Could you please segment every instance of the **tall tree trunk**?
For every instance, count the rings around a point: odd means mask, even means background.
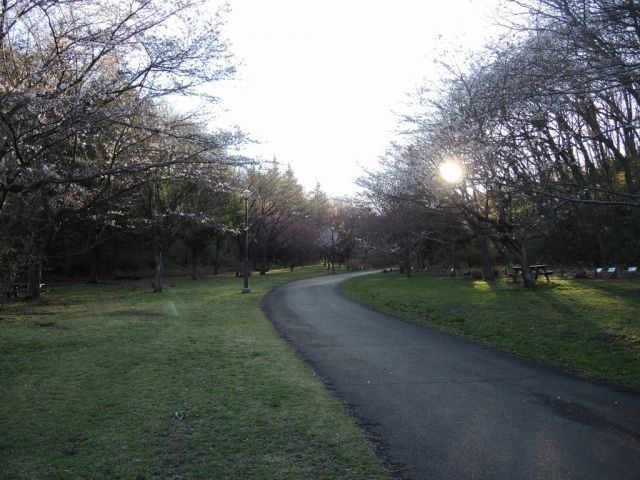
[[[601,212],[597,211],[598,212],[592,212],[591,216],[595,231],[598,248],[598,257],[600,258],[594,259],[595,263],[599,263],[602,267],[606,266],[607,260],[607,247],[606,236],[605,221]]]
[[[489,194],[485,195],[484,204],[484,210],[483,214],[484,220],[481,233],[481,252],[483,263],[483,277],[484,281],[489,282],[495,279],[495,269],[490,255],[489,246],[487,235],[488,226],[487,222],[489,218],[490,206],[490,191]]]
[[[406,248],[405,250],[404,261],[406,270],[406,274],[407,278],[411,278],[412,277],[411,264],[411,253],[410,248]]]
[[[28,269],[27,274],[27,289],[26,298],[31,299],[36,299],[40,297],[40,289],[42,266],[42,262],[39,258],[38,260],[31,264]]]
[[[244,247],[241,234],[237,234],[238,246],[238,264],[239,268],[236,272],[236,277],[244,277],[245,260],[244,259]]]
[[[39,254],[33,262],[29,266],[27,272],[27,287],[26,298],[31,299],[36,299],[40,297],[41,289],[43,260],[49,251],[56,233],[55,222],[49,222],[43,236],[43,241],[41,245]]]
[[[99,247],[96,245],[94,245],[91,250],[91,260],[90,269],[87,280],[87,283],[91,284],[95,284],[99,283],[98,280],[98,266],[100,254],[99,253]]]
[[[222,237],[218,236],[215,241],[214,262],[214,275],[217,275],[219,273],[220,261],[220,254],[222,247]]]
[[[192,269],[191,278],[192,280],[196,280],[198,279],[197,270],[197,261],[198,259],[197,254],[197,250],[194,246],[191,249],[191,257]]]
[[[156,293],[161,293],[163,289],[163,266],[164,268],[163,250],[162,245],[160,240],[156,235],[153,241],[154,263],[154,268],[152,284],[153,292]]]
[[[481,244],[480,242],[483,265],[483,279],[486,281],[492,281],[495,277],[494,272],[494,268],[492,260],[490,254],[488,242],[487,237],[483,235],[481,238]]]
[[[455,235],[456,234],[452,234],[450,238],[451,238],[451,249],[450,251],[452,267],[454,270],[454,276],[456,271],[457,273],[458,267],[457,248],[456,245],[457,239]]]
[[[523,284],[525,288],[535,288],[536,284],[532,273],[529,267],[529,263],[528,250],[525,244],[522,244],[520,251],[520,259],[522,270]]]
[[[266,273],[266,259],[267,255],[266,246],[265,242],[263,242],[261,248],[260,270],[259,274],[261,275],[265,275]]]
[[[425,263],[424,256],[422,249],[418,248],[416,254],[417,252],[417,257],[418,267],[419,271],[424,271],[425,267]],[[366,261],[366,256],[365,259]]]

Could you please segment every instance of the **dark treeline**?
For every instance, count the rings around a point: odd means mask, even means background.
[[[495,262],[525,264],[540,262],[580,266],[637,265],[640,248],[640,172],[638,119],[640,102],[640,6],[637,2],[613,0],[543,0],[509,2],[517,13],[503,20],[509,31],[462,66],[447,66],[447,74],[440,85],[425,87],[420,100],[422,113],[408,119],[413,128],[408,140],[390,149],[377,172],[369,173],[360,180],[380,214],[396,227],[397,247],[424,264],[424,258],[457,266],[466,262],[483,267],[485,278],[493,278]],[[444,162],[457,162],[463,169],[463,178],[449,184],[442,179],[440,168]],[[524,283],[530,287],[535,280],[527,275]]]
[[[45,259],[46,272],[57,278],[66,277],[85,278],[90,282],[111,278],[135,278],[153,274],[153,287],[161,291],[164,266],[173,274],[189,275],[195,280],[202,274],[217,274],[221,272],[242,274],[245,238],[245,206],[248,210],[250,271],[263,275],[272,267],[293,268],[311,263],[323,262],[327,268],[346,265],[350,268],[365,266],[355,259],[366,253],[354,224],[361,222],[372,212],[349,199],[329,199],[319,186],[311,192],[305,192],[290,168],[284,170],[274,161],[218,172],[217,179],[225,182],[209,185],[190,175],[187,180],[175,179],[159,183],[148,183],[114,204],[103,214],[92,210],[74,217],[57,236]]]

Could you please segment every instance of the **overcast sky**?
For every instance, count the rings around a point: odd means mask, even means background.
[[[299,181],[310,191],[318,182],[329,195],[349,195],[357,190],[353,182],[362,172],[362,168],[372,168],[396,134],[398,120],[394,112],[406,112],[407,95],[434,76],[434,58],[461,45],[467,48],[478,47],[490,32],[498,0],[451,0],[439,1],[417,0],[232,0],[226,31],[237,61],[241,63],[236,79],[218,86],[217,93],[223,100],[218,122],[221,126],[236,125],[262,143],[245,149],[246,154],[291,165]]]

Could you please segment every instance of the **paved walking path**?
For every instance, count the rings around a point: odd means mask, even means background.
[[[345,298],[339,291],[338,283],[355,274],[346,274],[300,281],[278,288],[265,299],[264,309],[276,326],[301,352],[317,372],[329,381],[360,418],[374,423],[373,429],[387,445],[392,462],[402,464],[404,477],[415,479],[555,479],[640,480],[640,396],[573,379],[546,369],[532,366],[509,355],[497,353],[472,343],[375,312]]]

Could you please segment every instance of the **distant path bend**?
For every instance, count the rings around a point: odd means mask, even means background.
[[[357,416],[374,424],[374,430],[388,446],[391,460],[404,466],[403,477],[415,479],[519,479],[640,480],[640,396],[576,380],[466,341],[375,312],[349,300],[340,293],[338,284],[357,273],[302,280],[278,288],[264,299],[264,310],[275,325],[312,364],[314,369],[334,386],[339,396],[353,406]]]

